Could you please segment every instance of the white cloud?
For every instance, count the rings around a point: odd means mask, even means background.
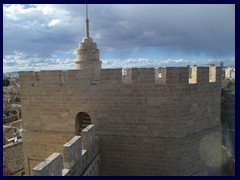
[[[103,62],[103,68],[130,68],[134,67],[138,68],[149,67],[155,68],[153,67],[159,67],[176,66],[180,66],[195,65],[196,63],[197,62],[193,60],[181,59],[170,59],[172,58],[164,59],[155,59],[137,58],[131,58],[127,59],[108,59],[102,60]]]
[[[235,49],[234,43],[235,37],[235,22],[234,24],[235,13],[234,6],[230,5],[128,5],[89,5],[90,30],[90,34],[98,44],[101,54],[111,53],[114,60],[104,60],[103,67],[146,66],[158,66],[166,64],[175,65],[184,65],[189,63],[188,58],[184,55],[195,54],[202,54],[206,55],[207,59],[225,59],[225,61],[234,63],[235,59],[231,61],[224,56],[227,54],[234,57]],[[85,5],[67,4],[33,4],[29,6],[9,4],[3,6],[3,40],[4,70],[23,67],[27,69],[36,68],[35,66],[40,66],[48,68],[61,68],[63,63],[65,67],[75,67],[73,61],[68,61],[63,59],[74,59],[78,44],[84,36]],[[132,50],[136,50],[141,51],[153,46],[158,51],[167,51],[171,59],[155,57],[158,60],[151,60],[147,58],[135,58],[130,59]],[[183,52],[183,57],[170,56],[177,51]],[[120,54],[117,50],[121,50]],[[137,57],[144,57],[140,55]]]
[[[142,36],[140,37],[147,38],[145,37],[149,38],[153,38],[156,37],[157,34],[153,31],[151,30],[152,31],[148,31],[144,32]]]
[[[54,26],[60,22],[60,20],[58,19],[54,19],[52,20],[48,23],[48,27],[50,27]]]
[[[35,56],[30,56],[26,54],[18,52],[14,52],[16,53],[13,55],[5,55],[3,58],[3,71],[5,72],[18,71],[33,70],[31,71],[48,70],[57,70],[57,69],[61,70],[74,69],[75,65],[74,64],[74,59],[68,58],[42,58]],[[31,59],[31,61],[28,60]]]

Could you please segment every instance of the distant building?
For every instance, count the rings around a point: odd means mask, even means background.
[[[24,167],[24,162],[23,151],[22,142],[20,139],[18,142],[9,144],[3,146],[3,175],[6,176],[22,176],[25,174]]]
[[[225,74],[225,79],[235,79],[235,68],[228,67],[227,69],[226,67]]]
[[[223,68],[224,64],[224,62],[221,62],[220,65],[221,68]]]

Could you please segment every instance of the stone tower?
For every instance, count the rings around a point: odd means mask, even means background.
[[[91,79],[94,80],[98,80],[100,75],[101,64],[102,62],[98,59],[100,59],[99,50],[95,42],[93,42],[93,40],[89,35],[89,21],[87,13],[86,12],[85,31],[85,37],[81,40],[83,41],[79,44],[79,48],[77,50],[77,60],[75,61],[76,67],[76,69],[84,69],[91,73]]]
[[[126,75],[122,75],[122,69],[101,69],[101,62],[99,58],[99,51],[89,34],[89,21],[87,16],[86,21],[86,35],[83,39],[77,51],[76,70],[61,71],[57,70],[34,72],[20,72],[22,115],[24,132],[23,136],[24,162],[27,175],[32,175],[32,168],[55,152],[64,154],[62,146],[76,135],[82,132],[80,124],[85,121],[80,115],[87,115],[89,123],[94,124],[96,135],[99,139],[100,164],[99,175],[164,175],[219,175],[221,170],[221,149],[222,141],[220,116],[221,98],[221,68],[215,67],[173,67],[159,68],[162,77],[156,76],[156,68],[134,68],[126,70]],[[90,154],[85,162],[89,166]]]

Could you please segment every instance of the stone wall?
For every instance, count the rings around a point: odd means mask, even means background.
[[[226,147],[233,157],[234,159],[235,157],[235,93],[231,93],[230,91],[225,91],[223,94],[223,96],[225,100],[225,102],[223,102],[223,105],[221,110],[222,112],[222,119],[223,139],[224,137],[223,145]]]
[[[160,81],[155,76],[155,72],[153,68],[134,69],[128,70],[126,76],[122,77],[122,69],[101,69],[99,81],[92,81],[91,76],[87,70],[72,70],[64,72],[64,79],[59,80],[59,71],[41,71],[38,85],[33,85],[34,77],[32,72],[20,72],[23,128],[29,131],[24,132],[24,155],[39,158],[50,156],[53,152],[62,152],[61,145],[72,137],[75,133],[75,117],[80,112],[85,112],[89,114],[92,122],[96,127],[96,133],[99,137],[101,158],[100,175],[178,175],[211,174],[206,163],[200,161],[200,143],[203,138],[206,146],[205,152],[216,152],[216,162],[220,162],[217,155],[221,156],[220,117],[220,100],[221,88],[220,75],[221,69],[216,67],[216,81],[209,82],[209,67],[197,67],[197,78],[194,84],[189,83],[189,68],[180,68],[168,67],[163,70],[165,74]],[[212,137],[207,134],[217,133],[215,146],[211,146]],[[215,163],[215,169],[221,166],[221,163]],[[184,153],[185,159],[181,158]],[[183,165],[189,168],[184,169]]]
[[[69,141],[63,145],[63,154],[59,153],[54,153],[51,155],[44,161],[39,164],[33,168],[33,175],[36,176],[82,176],[80,175],[87,176],[93,176],[93,175],[97,176],[99,171],[99,164],[100,158],[98,154],[98,140],[95,135],[95,130],[94,125],[90,125],[82,131],[82,136],[75,136]]]

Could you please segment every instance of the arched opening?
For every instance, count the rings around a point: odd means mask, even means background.
[[[79,112],[76,116],[75,121],[75,133],[76,135],[80,135],[81,131],[85,128],[90,124],[91,124],[91,119],[89,115],[87,113],[83,112]]]

